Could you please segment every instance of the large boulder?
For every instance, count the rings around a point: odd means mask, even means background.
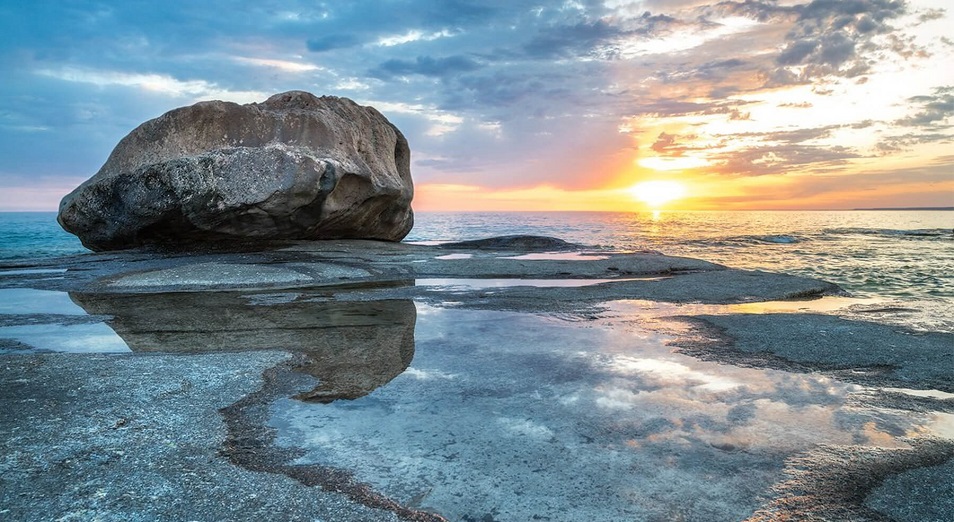
[[[112,250],[148,245],[186,246],[196,244],[243,242],[265,239],[313,239],[354,238],[399,241],[410,231],[414,221],[410,205],[413,194],[408,143],[399,130],[374,108],[361,106],[348,99],[293,91],[272,96],[264,102],[243,105],[219,101],[203,102],[171,111],[138,127],[119,142],[100,171],[62,199],[57,220],[64,229],[78,236],[86,247],[95,250]]]

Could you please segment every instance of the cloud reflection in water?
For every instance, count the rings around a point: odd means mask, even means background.
[[[492,514],[495,520],[529,520],[535,516],[556,519],[740,519],[750,514],[769,486],[779,479],[785,457],[820,444],[868,444],[891,447],[904,445],[897,438],[921,432],[933,417],[851,408],[844,402],[849,393],[860,388],[820,376],[751,369],[697,360],[672,352],[664,334],[643,328],[639,312],[597,323],[572,323],[529,314],[443,309],[418,304],[416,356],[409,370],[361,400],[312,406],[287,400],[277,403],[270,423],[279,430],[279,443],[306,448],[299,462],[314,462],[354,471],[357,477],[399,501],[439,512],[454,519]]]

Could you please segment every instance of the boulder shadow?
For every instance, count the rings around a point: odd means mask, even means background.
[[[414,355],[415,306],[412,300],[388,300],[355,302],[331,301],[326,297],[296,290],[292,292],[194,292],[140,294],[70,293],[71,299],[90,314],[112,316],[106,322],[126,343],[133,352],[197,354],[215,352],[239,352],[257,350],[283,350],[295,355],[296,371],[315,377],[319,381],[315,389],[297,394],[294,398],[310,402],[329,403],[339,399],[357,399],[386,384],[407,369]]]

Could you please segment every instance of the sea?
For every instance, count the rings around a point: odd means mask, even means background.
[[[405,241],[430,244],[503,235],[524,234],[557,237],[599,252],[652,252],[703,259],[737,268],[764,270],[818,278],[837,284],[854,298],[880,300],[893,306],[910,306],[921,312],[908,315],[910,326],[953,331],[954,323],[954,211],[934,210],[911,210],[865,211],[693,211],[619,212],[416,212],[415,225]],[[75,237],[60,229],[53,212],[15,213],[0,213],[0,264],[39,258],[48,258],[88,252]]]

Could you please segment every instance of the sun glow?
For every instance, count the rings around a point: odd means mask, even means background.
[[[686,192],[685,186],[681,183],[674,181],[647,181],[632,186],[629,190],[630,194],[636,199],[645,203],[653,209],[657,209],[667,203],[684,197]]]
[[[685,170],[708,166],[709,162],[701,158],[691,156],[669,157],[663,157],[654,156],[642,158],[637,163],[643,167],[658,171],[664,171]]]

